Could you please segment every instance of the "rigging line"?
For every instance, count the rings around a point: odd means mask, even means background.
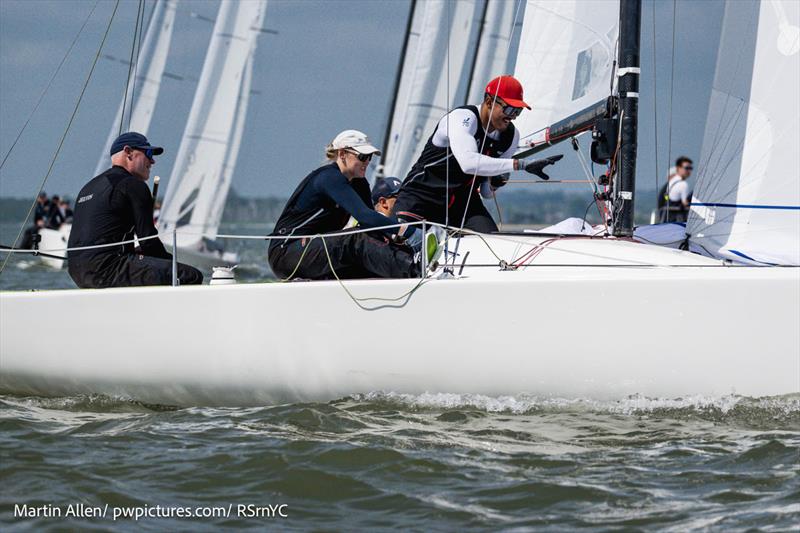
[[[50,78],[46,86],[40,95],[35,105],[5,156],[0,164],[0,170],[4,166],[7,160],[38,109],[50,87],[63,66],[86,26],[99,4],[99,0],[96,0],[94,5],[77,33],[71,43],[56,69]]]
[[[34,209],[37,202],[38,195],[42,190],[54,167],[56,161],[65,141],[67,135],[78,111],[82,100],[100,56],[101,52],[109,34],[111,26],[117,12],[121,0],[116,0],[113,11],[98,49],[71,116],[47,171],[43,178],[38,190],[15,239],[11,245],[15,248],[22,234],[29,218]],[[0,275],[4,270],[11,254],[9,254],[0,266]]]
[[[503,224],[501,208],[497,199],[496,191],[492,189],[492,196],[498,214],[499,228],[502,231]]]
[[[360,303],[360,302],[375,300],[375,301],[394,302],[410,297],[418,289],[419,289],[426,280],[427,272],[422,272],[419,282],[417,282],[413,288],[397,297],[392,298],[374,297],[366,297],[358,298],[353,295],[340,278],[333,267],[332,260],[324,236],[320,235],[319,237],[323,244],[331,271],[341,286],[352,300],[360,307],[365,310],[375,310],[378,308],[369,308]]]
[[[122,113],[120,119],[118,135],[121,135],[123,131],[125,112],[125,108],[128,101],[128,92],[131,85],[131,78],[134,67],[134,55],[136,47],[137,36],[140,20],[140,11],[142,0],[139,0],[139,7],[137,7],[137,13],[133,35],[133,39],[130,56],[128,72],[124,92]]]
[[[472,178],[465,209],[456,239],[455,250],[453,256],[453,267],[455,267],[455,262],[457,255],[461,237],[465,223],[467,210],[475,187],[475,182],[480,164],[478,163]],[[519,14],[519,8],[521,5],[521,1],[517,0],[516,8],[512,26],[512,30],[506,48],[506,58],[510,50],[511,44],[513,40],[513,30],[516,26],[517,18]],[[500,84],[498,81],[489,114],[490,118],[494,109],[499,91]],[[490,124],[487,124],[481,144],[479,152],[482,155],[489,130]],[[449,197],[445,201],[449,203]],[[497,202],[496,197],[494,202]],[[447,168],[449,169],[449,164]],[[448,134],[449,136],[449,127]]]
[[[451,23],[450,12],[450,0],[447,0],[447,38],[446,61],[446,95],[447,105],[446,126],[448,138],[446,149],[445,167],[446,171],[445,204],[445,226],[449,226],[449,211],[450,189],[449,185],[450,153],[450,144],[449,140],[450,130],[450,36]],[[445,241],[444,251],[445,263],[445,272],[447,269],[447,261],[449,249],[449,237]],[[424,248],[426,239],[423,233],[422,238]],[[453,268],[455,266],[455,254],[454,256]]]
[[[668,110],[669,116],[668,148],[668,162],[672,160],[672,151],[673,117],[673,107],[672,107],[674,88],[674,76],[675,54],[675,40],[677,0],[673,0],[673,10],[672,33],[671,67],[669,102]]]
[[[659,178],[660,173],[659,160],[658,127],[658,115],[657,110],[658,106],[657,91],[657,58],[656,47],[657,43],[656,32],[656,16],[655,14],[656,6],[655,2],[651,3],[652,29],[653,40],[652,45],[653,69],[653,105],[654,123],[653,128],[654,134],[655,176],[656,194],[660,195]],[[657,196],[656,208],[658,207],[660,199]]]
[[[133,110],[135,99],[135,88],[138,71],[142,41],[142,35],[145,24],[144,23],[144,8],[145,4],[144,0],[140,0],[141,19],[141,23],[139,24],[138,39],[135,62],[133,69],[132,85],[131,90],[131,106],[129,111],[128,124],[128,130],[131,131],[131,124],[133,116]]]

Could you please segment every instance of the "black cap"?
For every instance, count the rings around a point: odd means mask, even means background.
[[[386,198],[396,197],[399,193],[402,183],[397,177],[386,177],[384,178],[377,178],[375,184],[372,189],[372,199],[373,205],[378,203],[378,202],[381,197]]]
[[[145,136],[136,132],[126,132],[117,137],[110,147],[110,156],[122,150],[126,146],[133,148],[140,148],[144,149],[151,148],[153,151],[153,155],[161,155],[165,150],[161,147],[151,146],[151,145]]]

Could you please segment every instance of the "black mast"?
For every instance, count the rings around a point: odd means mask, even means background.
[[[637,149],[637,132],[639,89],[641,0],[620,0],[619,57],[617,74],[621,127],[618,169],[613,190],[614,219],[612,233],[616,236],[631,236],[633,232],[634,199]]]
[[[402,76],[403,67],[405,62],[408,44],[411,32],[417,0],[411,0],[406,30],[396,73],[395,82],[392,94],[392,99],[389,108],[389,114],[382,146],[381,164],[385,161],[389,144],[393,117],[397,100],[397,96]]]

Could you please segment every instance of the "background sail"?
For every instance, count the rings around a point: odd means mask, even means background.
[[[742,1],[726,3],[723,27],[700,164],[700,174],[695,188],[687,229],[693,243],[712,255],[739,261],[799,265],[800,258],[800,121],[800,3],[792,0]]]
[[[160,221],[162,232],[169,233],[173,228],[186,229],[185,233],[178,232],[178,247],[189,247],[198,245],[202,239],[201,233],[216,234],[221,214],[219,202],[223,203],[228,191],[236,153],[238,148],[247,100],[240,98],[243,85],[250,78],[247,68],[266,9],[266,0],[240,2],[222,0],[190,114],[168,185]]]
[[[448,110],[463,104],[466,98],[468,78],[474,57],[479,22],[484,3],[470,0],[449,3],[445,0],[431,0],[418,3],[414,13],[395,106],[390,125],[389,146],[383,147],[385,155],[382,159],[382,174],[388,176],[405,177],[437,123]],[[448,25],[450,34],[449,51],[449,76],[448,71]]]
[[[526,138],[556,122],[607,98],[611,92],[611,81],[619,30],[619,0],[527,0],[514,76],[523,84],[525,99],[534,109],[522,113],[515,123],[521,134],[521,144]]]
[[[485,17],[473,67],[472,79],[468,93],[467,103],[476,104],[482,101],[487,82],[497,76],[513,72],[516,59],[514,55],[510,54],[509,45],[513,37],[515,12],[519,11],[517,23],[521,23],[524,10],[524,0],[508,0],[494,1],[488,0],[485,7]]]
[[[126,95],[121,102],[100,156],[94,175],[98,175],[111,166],[108,150],[119,133],[121,117],[125,109],[130,110],[130,127],[124,126],[122,131],[135,131],[146,135],[154,112],[170,46],[178,0],[160,0],[155,5],[153,14],[144,38],[136,66],[136,75],[129,81]]]

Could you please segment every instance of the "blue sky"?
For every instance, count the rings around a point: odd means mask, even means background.
[[[382,140],[409,7],[409,0],[269,0],[264,26],[280,33],[260,36],[252,87],[260,93],[252,97],[233,187],[238,194],[248,196],[288,196],[301,178],[321,162],[323,147],[340,129],[360,128],[378,142]],[[655,188],[655,133],[659,141],[659,173],[662,183],[669,159],[684,153],[698,160],[723,10],[722,0],[644,0],[643,18],[638,190],[643,191]],[[0,156],[4,156],[81,25],[95,4],[90,0],[1,0],[0,5]],[[57,148],[115,4],[109,0],[100,0],[88,25],[0,175],[0,196],[33,198]],[[74,196],[93,171],[124,89],[127,66],[101,57],[45,190]],[[167,70],[189,78],[199,76],[212,25],[201,18],[214,18],[218,3],[206,0],[181,0]],[[165,180],[169,176],[195,88],[194,81],[165,79],[149,137],[168,149],[154,168]],[[123,0],[102,53],[123,59],[129,55],[138,1]],[[550,150],[568,155],[550,175],[566,179],[583,177],[568,144]],[[670,96],[673,48],[673,14],[675,18],[674,90]],[[658,77],[657,92],[653,92],[653,71]],[[655,129],[654,101],[657,105],[658,125]],[[653,69],[653,43],[658,51]],[[147,0],[148,14],[153,1]]]

